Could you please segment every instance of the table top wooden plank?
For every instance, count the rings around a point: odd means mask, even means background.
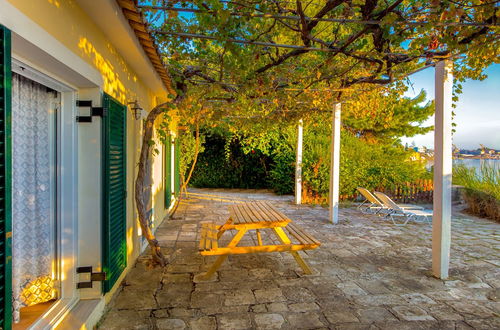
[[[248,203],[243,206],[247,211],[251,218],[254,223],[267,221],[271,221],[274,219],[269,219],[269,217],[265,216],[267,215],[260,212],[258,212],[255,202],[251,203]]]
[[[238,218],[234,210],[234,205],[229,205],[228,207],[230,214],[230,218],[233,222],[237,222],[238,220]]]
[[[240,208],[235,205],[231,205],[230,210],[230,215],[233,219],[233,224],[242,224],[247,222],[243,215],[242,214]]]
[[[253,203],[254,210],[259,213],[261,217],[274,221],[278,221],[281,219],[278,219],[270,212],[258,202],[254,202],[256,203]]]
[[[273,205],[266,201],[262,202],[261,202],[266,208],[269,212],[273,214],[276,218],[281,220],[286,219],[288,219],[288,217],[275,208]]]
[[[259,219],[252,213],[251,209],[246,202],[242,204],[238,205],[240,210],[247,221],[248,222],[252,223],[259,222]]]
[[[283,220],[283,217],[281,217],[277,216],[274,212],[272,212],[269,206],[270,206],[270,204],[265,202],[256,202],[257,207],[259,207],[270,219],[274,219],[275,221],[279,221]],[[286,216],[285,218],[287,219]]]
[[[273,214],[277,221],[286,220],[284,219],[289,219],[289,218],[274,207],[273,205],[266,201],[262,201],[259,203],[265,207],[267,211]]]
[[[235,205],[233,205],[233,209],[236,215],[237,215],[237,219],[234,219],[234,223],[246,223],[248,222],[242,213],[240,208]]]
[[[240,213],[238,211],[235,206],[236,205],[231,205],[229,206],[230,212],[230,216],[232,219],[234,223],[239,223],[245,220],[241,219],[240,220],[241,216]]]
[[[233,230],[231,229],[239,230],[243,228],[250,230],[269,228],[281,227],[285,227],[291,221],[289,220],[285,221],[269,221],[253,223],[230,224],[226,226],[226,230]]]
[[[275,208],[269,203],[264,201],[253,201],[229,206],[230,216],[233,221],[233,225],[250,224],[260,223],[277,222],[284,222],[286,223],[291,221],[288,217],[279,211]]]
[[[257,202],[254,203],[255,208],[259,210],[264,216],[271,220],[276,220],[275,216],[264,207],[261,203]]]
[[[261,212],[256,207],[256,203],[252,203],[250,204],[246,204],[245,207],[249,214],[251,214],[251,215],[253,222],[258,223],[256,222],[261,222],[269,220],[267,216]]]

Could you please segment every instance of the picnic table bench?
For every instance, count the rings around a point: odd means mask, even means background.
[[[314,249],[320,246],[320,242],[295,224],[285,215],[279,211],[272,205],[265,201],[254,201],[229,206],[230,215],[225,224],[219,226],[212,222],[205,222],[201,224],[201,238],[199,244],[199,250],[201,255],[208,256],[210,255],[219,256],[206,273],[199,276],[200,279],[205,280],[210,278],[217,270],[229,255],[234,254],[239,254],[273,252],[290,252],[296,261],[306,274],[312,274],[311,269],[298,253],[301,250]],[[238,246],[238,244],[243,237],[249,230],[254,230],[257,238],[257,245],[249,246]],[[263,244],[261,234],[261,229],[270,229],[276,236],[281,244]],[[237,231],[227,246],[220,246],[219,241],[222,235],[227,231],[232,229]]]

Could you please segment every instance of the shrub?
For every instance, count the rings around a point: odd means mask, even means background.
[[[196,187],[251,188],[270,188],[279,194],[288,194],[294,192],[295,152],[296,134],[294,126],[278,131],[238,138],[221,132],[213,133],[206,137],[205,150],[199,157],[199,162],[191,182]],[[422,163],[409,160],[409,152],[399,145],[391,143],[383,144],[372,144],[342,130],[340,166],[340,194],[344,196],[353,196],[358,185],[372,190],[379,188],[391,189],[400,184],[429,176]],[[315,196],[309,200],[316,202],[324,201],[329,192],[330,144],[331,134],[329,125],[313,125],[304,128],[303,173],[304,191]]]
[[[484,165],[480,167],[479,172],[474,168],[468,168],[462,165],[454,167],[453,174],[453,183],[464,187],[463,196],[468,206],[468,210],[472,213],[479,216],[489,218],[495,220],[500,220],[500,168]]]
[[[454,184],[461,185],[469,189],[483,192],[493,196],[498,200],[500,200],[500,168],[496,168],[492,166],[483,165],[478,169],[465,167],[464,165],[459,165],[454,167],[453,172],[453,180]]]
[[[212,133],[205,136],[204,151],[199,154],[197,164],[191,180],[190,185],[194,187],[219,188],[267,188],[268,184],[267,180],[269,161],[266,156],[257,150],[245,154],[238,139],[234,139],[229,136]]]
[[[273,161],[271,165],[271,169],[269,173],[268,182],[268,186],[272,189],[278,194],[292,194],[294,191],[295,162],[295,157],[293,153],[289,152],[273,156]]]
[[[372,190],[383,187],[387,189],[392,189],[397,185],[427,177],[428,173],[421,162],[410,161],[409,154],[403,147],[396,144],[371,144],[344,131],[341,135],[340,164],[340,195],[352,196],[356,192],[356,188],[360,186]],[[306,147],[304,151],[304,182],[315,192],[325,195],[329,193],[330,141],[328,136],[313,135],[311,141],[305,142]]]

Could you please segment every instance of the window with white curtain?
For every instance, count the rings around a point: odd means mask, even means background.
[[[21,316],[21,308],[51,301],[57,298],[58,293],[56,237],[57,224],[56,177],[57,157],[56,146],[57,136],[56,113],[60,94],[14,72],[12,80],[12,179],[13,245],[12,249],[13,267],[13,321],[19,323]]]

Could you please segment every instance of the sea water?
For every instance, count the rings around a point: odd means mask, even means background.
[[[463,165],[469,168],[475,168],[477,172],[478,171],[479,171],[482,166],[486,166],[495,168],[496,169],[500,169],[500,159],[454,159],[453,161],[453,165]]]

